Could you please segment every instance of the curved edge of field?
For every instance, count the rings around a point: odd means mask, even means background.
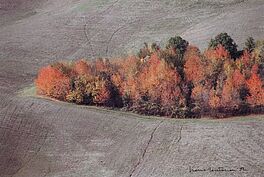
[[[262,114],[253,114],[242,116],[236,116],[224,118],[215,118],[207,116],[206,117],[198,118],[189,118],[183,119],[173,118],[158,116],[153,116],[141,115],[133,112],[125,111],[118,109],[103,107],[94,106],[82,105],[75,104],[57,100],[46,96],[38,95],[36,93],[36,87],[32,84],[20,90],[16,94],[20,97],[31,97],[37,99],[42,99],[46,101],[50,101],[61,105],[83,109],[91,110],[96,111],[107,113],[112,113],[116,114],[120,116],[125,116],[130,115],[135,117],[133,118],[146,119],[162,120],[169,121],[194,122],[200,123],[199,122],[203,123],[208,122],[208,123],[213,122],[222,122],[229,121],[227,122],[234,121],[245,121],[249,120],[264,121],[264,115]]]
[[[6,145],[1,149],[5,156],[1,156],[1,164],[9,164],[0,167],[3,176],[9,177],[52,176],[56,177],[63,176],[119,177],[142,176],[142,177],[181,176],[261,176],[263,171],[264,133],[263,129],[264,123],[263,115],[231,118],[227,119],[171,119],[143,116],[125,112],[115,111],[94,107],[81,106],[33,96],[29,94],[15,100],[15,107],[12,101],[1,106],[6,118],[10,118],[11,122],[6,119],[1,124],[2,141]],[[197,169],[219,168],[220,167],[237,171],[213,172],[209,171],[197,172],[190,172],[190,168]],[[239,171],[240,167],[247,171]],[[29,88],[29,93],[33,90]]]

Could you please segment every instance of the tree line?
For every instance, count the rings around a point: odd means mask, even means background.
[[[37,77],[35,81],[37,93],[43,95],[60,100],[78,104],[102,106],[120,109],[146,115],[164,116],[175,118],[197,118],[203,116],[224,117],[264,112],[264,41],[256,41],[250,36],[246,41],[243,50],[238,50],[237,46],[233,39],[226,33],[221,33],[210,41],[207,49],[202,52],[196,46],[190,45],[188,41],[184,40],[180,36],[176,36],[169,39],[166,46],[162,48],[155,43],[149,44],[145,43],[143,48],[141,48],[137,55],[129,56],[122,58],[117,58],[109,60],[100,58],[95,60],[90,61],[82,59],[77,61],[65,62],[57,62],[40,69]]]

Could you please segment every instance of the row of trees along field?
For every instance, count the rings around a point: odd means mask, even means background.
[[[223,117],[263,112],[264,100],[264,41],[255,41],[251,37],[247,39],[243,50],[239,51],[236,44],[230,36],[226,33],[221,33],[209,42],[208,48],[203,53],[196,47],[191,45],[185,40],[178,36],[170,38],[167,43],[166,47],[162,48],[154,43],[150,45],[146,44],[137,55],[124,58],[117,58],[110,61],[107,59],[99,59],[91,61],[81,60],[69,62],[58,62],[45,67],[41,68],[35,81],[38,94],[44,95],[50,97],[60,100],[78,104],[102,106],[121,109],[147,115],[154,115],[171,117],[176,118],[191,118],[204,116]]]

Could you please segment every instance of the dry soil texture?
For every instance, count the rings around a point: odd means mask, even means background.
[[[264,1],[260,0],[161,0],[11,0],[0,0],[0,177],[47,177],[51,176],[60,177],[64,176],[89,177],[173,177],[192,176],[196,177],[213,176],[264,176],[264,125],[263,116],[259,116],[221,120],[193,120],[189,121],[142,117],[132,114],[78,106],[28,96],[35,90],[30,89],[22,90],[33,82],[39,68],[51,62],[59,60],[116,56],[135,51],[146,41],[155,41],[163,44],[170,36],[181,35],[191,42],[205,49],[208,39],[225,30],[231,34],[238,44],[242,44],[247,36],[252,36],[256,38],[264,38]],[[209,167],[217,170],[218,166],[230,171],[210,171]],[[190,168],[204,170],[199,172],[190,172]]]

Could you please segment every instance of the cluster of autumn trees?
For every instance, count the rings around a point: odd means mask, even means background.
[[[155,115],[179,118],[184,118],[199,117],[203,115],[207,115],[219,117],[253,113],[261,111],[264,104],[264,41],[259,41],[255,42],[253,38],[248,38],[243,50],[238,51],[237,46],[231,37],[225,33],[221,33],[210,41],[208,49],[202,52],[196,47],[191,45],[185,40],[178,36],[171,38],[167,43],[166,47],[162,48],[154,43],[150,45],[146,44],[139,52],[137,56],[131,56],[120,59],[114,59],[110,61],[107,59],[99,59],[92,61],[81,60],[70,62],[59,62],[40,69],[39,73],[35,82],[39,94],[45,95],[56,99],[79,104],[115,107],[147,115]]]

